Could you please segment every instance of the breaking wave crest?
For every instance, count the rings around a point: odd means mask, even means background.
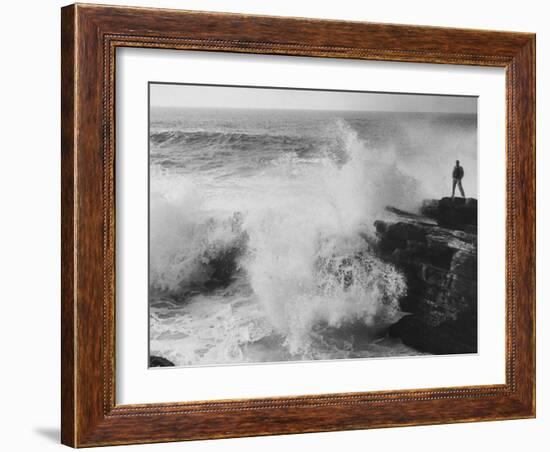
[[[379,260],[364,238],[372,233],[371,226],[387,204],[410,209],[417,197],[418,182],[399,171],[393,148],[371,149],[344,120],[336,120],[331,129],[330,146],[319,150],[319,158],[304,165],[294,153],[274,160],[267,167],[233,185],[216,185],[216,181],[195,180],[191,175],[173,175],[156,166],[151,172],[150,279],[151,289],[171,294],[174,298],[185,301],[190,295],[229,286],[239,280],[238,287],[246,285],[260,302],[273,334],[280,336],[289,353],[306,359],[315,356],[317,346],[325,333],[359,323],[372,329],[395,322],[400,316],[398,301],[406,292],[405,279],[394,267]],[[153,140],[173,140],[183,137],[158,135]]]

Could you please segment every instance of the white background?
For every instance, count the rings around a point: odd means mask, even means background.
[[[60,348],[59,339],[59,186],[59,9],[63,1],[24,1],[3,4],[2,49],[0,142],[2,146],[2,170],[0,178],[3,207],[1,227],[2,323],[0,329],[3,358],[0,389],[2,435],[0,439],[2,449],[13,451],[58,450]],[[543,328],[548,321],[549,310],[545,304],[549,290],[547,252],[549,243],[550,218],[546,208],[550,194],[550,179],[544,176],[550,163],[548,153],[539,150],[548,149],[550,133],[542,126],[549,123],[550,33],[547,29],[548,14],[542,1],[464,1],[459,2],[413,1],[358,2],[353,0],[315,1],[280,0],[276,2],[227,0],[163,1],[117,0],[119,4],[300,16],[537,32],[538,128],[538,273],[538,416],[536,420],[513,421],[270,437],[174,444],[120,447],[115,450],[264,451],[297,450],[378,450],[439,451],[490,450],[509,451],[525,450],[544,451],[549,446],[542,442],[550,428],[547,367],[549,358],[546,348],[550,337]]]
[[[505,222],[505,79],[503,69],[459,66],[352,61],[258,55],[223,55],[206,52],[164,51],[132,48],[117,50],[117,137],[117,345],[117,403],[123,404],[240,398],[435,387],[500,384],[505,382],[504,352],[505,348],[504,236]],[[147,264],[148,220],[147,191],[148,167],[147,132],[148,128],[147,85],[149,80],[196,83],[220,83],[264,86],[324,88],[389,92],[436,93],[478,96],[479,150],[478,154],[480,211],[479,226],[479,353],[467,355],[416,357],[393,359],[360,359],[323,362],[201,367],[173,369],[147,369],[145,360],[148,340]]]

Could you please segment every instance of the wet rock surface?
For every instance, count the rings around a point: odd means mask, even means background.
[[[400,301],[401,310],[409,313],[389,328],[390,336],[401,338],[405,344],[424,352],[439,354],[477,353],[477,199],[444,198],[440,200],[428,200],[423,203],[420,216],[393,208],[388,208],[392,218],[375,222],[378,241],[376,247],[380,256],[397,267],[405,275],[407,282],[407,293]]]

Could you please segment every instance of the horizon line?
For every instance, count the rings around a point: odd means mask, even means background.
[[[191,109],[218,110],[222,109],[233,110],[263,110],[270,111],[274,110],[283,111],[301,111],[340,112],[377,113],[418,113],[441,114],[472,115],[477,115],[478,111],[472,112],[435,111],[433,110],[379,110],[375,109],[371,110],[341,109],[335,109],[329,108],[325,109],[317,108],[288,108],[266,107],[244,107],[210,106],[195,106],[157,105],[149,104],[150,109],[151,108]]]

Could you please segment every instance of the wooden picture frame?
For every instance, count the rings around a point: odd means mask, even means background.
[[[535,416],[535,34],[258,16],[75,4],[62,8],[62,347],[61,351],[62,419],[62,443],[76,447],[189,440],[494,420],[530,418]],[[116,405],[115,400],[115,104],[115,50],[120,47],[134,47],[301,56],[503,67],[506,71],[506,384],[499,385],[336,394],[202,402],[181,402],[141,405]]]

